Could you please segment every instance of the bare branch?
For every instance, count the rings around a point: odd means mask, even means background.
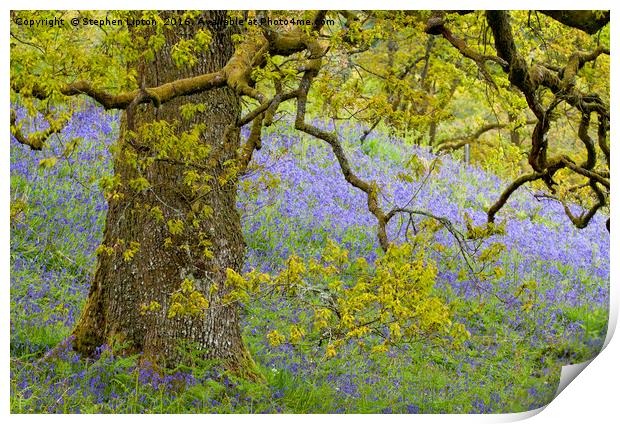
[[[380,244],[383,250],[387,251],[389,244],[386,229],[386,217],[378,202],[378,190],[375,184],[366,182],[358,177],[352,170],[345,152],[336,133],[324,131],[317,127],[305,122],[306,107],[308,94],[313,80],[317,75],[322,63],[320,58],[309,60],[304,74],[299,84],[297,100],[297,111],[295,121],[295,128],[301,131],[324,141],[331,146],[333,152],[337,159],[342,173],[346,181],[353,186],[366,193],[368,210],[377,218],[377,231]],[[311,46],[312,50],[319,51],[321,48],[317,41],[317,45]]]
[[[435,151],[436,153],[448,150],[455,150],[466,145],[474,142],[484,134],[489,131],[497,129],[502,129],[512,124],[510,123],[492,123],[484,125],[471,134],[451,138],[440,141],[436,147]],[[537,121],[529,120],[523,125],[533,125]]]
[[[575,164],[570,158],[565,156],[561,159],[561,163],[566,167],[583,176],[595,181],[599,183],[608,189],[610,188],[610,179],[603,177],[600,173],[591,171],[580,166]]]
[[[524,175],[518,178],[514,181],[506,188],[497,201],[494,205],[492,205],[487,214],[488,218],[488,222],[495,222],[495,216],[500,209],[504,206],[512,194],[520,187],[525,183],[537,180],[542,179],[545,174],[543,173],[535,172],[533,173]]]

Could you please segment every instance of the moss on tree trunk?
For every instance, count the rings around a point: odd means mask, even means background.
[[[240,112],[240,98],[229,88],[219,88],[200,94],[178,98],[157,108],[146,103],[130,110],[129,125],[136,129],[156,121],[177,122],[176,135],[192,130],[196,124],[206,124],[206,129],[200,136],[199,142],[218,154],[192,160],[209,178],[209,191],[199,197],[183,182],[189,167],[179,161],[155,160],[139,171],[130,163],[134,154],[138,162],[157,156],[154,145],[136,146],[127,134],[128,119],[127,112],[123,113],[119,143],[114,162],[114,174],[120,181],[116,196],[110,197],[102,245],[108,249],[98,255],[96,270],[84,312],[73,332],[75,349],[85,355],[93,355],[97,347],[103,344],[115,345],[124,353],[143,353],[143,358],[162,366],[174,366],[190,360],[180,347],[189,345],[192,356],[221,361],[228,368],[251,377],[257,375],[252,360],[242,341],[238,312],[235,305],[224,303],[226,268],[241,271],[245,248],[236,201],[237,178],[233,177],[223,186],[219,178],[227,172],[225,162],[234,158],[240,144],[239,131],[226,131],[227,127],[235,122]],[[181,78],[212,72],[223,67],[234,52],[230,27],[210,28],[213,39],[209,50],[199,54],[195,66],[179,68],[173,63],[172,48],[180,39],[194,37],[197,26],[165,31],[166,42],[153,61],[136,64],[145,87],[155,86]],[[210,305],[198,314],[178,314],[169,318],[173,294],[181,292],[181,283],[187,279],[192,281],[193,287]],[[179,108],[188,103],[205,105],[205,111],[187,120],[181,117]],[[167,221],[177,218],[184,222],[184,230],[179,234],[171,234]],[[129,182],[139,176],[145,177],[151,188],[136,191]],[[197,205],[213,210],[208,216],[201,216],[197,221],[190,219]],[[148,211],[158,207],[164,217],[157,219]],[[207,20],[226,12],[205,12]],[[133,242],[136,247],[134,255],[125,255]],[[204,254],[205,244],[212,253],[211,257]]]

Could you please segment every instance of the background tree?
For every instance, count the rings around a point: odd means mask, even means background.
[[[414,142],[435,144],[444,122],[455,116],[459,98],[477,98],[481,107],[472,114],[488,116],[489,97],[503,99],[502,122],[486,124],[515,131],[530,126],[528,162],[533,171],[516,178],[487,213],[490,223],[514,191],[526,182],[543,181],[552,197],[564,203],[568,217],[578,226],[585,226],[596,212],[609,204],[608,86],[596,77],[608,75],[607,61],[600,68],[591,65],[609,54],[608,46],[580,32],[597,33],[608,23],[608,13],[534,15],[536,19],[558,20],[540,33],[514,31],[512,21],[531,22],[533,13],[521,12],[278,12],[163,12],[65,13],[66,18],[142,20],[139,26],[34,27],[16,24],[28,14],[12,13],[11,79],[12,101],[28,112],[26,120],[11,114],[11,132],[18,141],[35,149],[44,149],[47,138],[58,132],[80,106],[79,97],[89,97],[107,109],[123,110],[120,139],[114,150],[114,177],[104,180],[109,206],[97,268],[83,315],[74,332],[74,349],[91,356],[100,344],[117,344],[125,353],[143,352],[146,358],[170,366],[183,361],[180,340],[195,345],[205,358],[221,360],[230,368],[249,372],[251,360],[242,342],[236,307],[230,299],[229,272],[240,273],[245,247],[235,203],[238,177],[250,167],[253,152],[261,147],[261,130],[286,113],[292,113],[295,128],[329,144],[347,182],[366,194],[369,211],[376,217],[379,245],[387,252],[390,244],[386,227],[393,217],[416,212],[404,208],[382,209],[378,186],[355,175],[338,135],[311,123],[309,116],[320,112],[334,119],[358,119],[368,126],[365,137],[380,124],[413,136]],[[553,128],[577,120],[577,141],[555,148]],[[540,50],[540,40],[555,32],[574,36],[574,41]],[[27,121],[44,117],[49,127],[36,133],[28,132]],[[223,24],[225,18],[256,19],[256,24]],[[587,210],[577,215],[569,204],[579,197]],[[241,144],[239,128],[251,125],[250,137]],[[596,115],[596,143],[592,138],[590,124]],[[487,132],[482,126],[467,142]],[[566,106],[564,118],[557,112]]]

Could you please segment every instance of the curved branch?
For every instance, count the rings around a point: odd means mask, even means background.
[[[10,115],[10,125],[11,133],[19,143],[29,146],[31,150],[42,150],[45,145],[48,138],[54,134],[61,132],[67,125],[69,120],[65,119],[57,121],[48,121],[50,125],[47,129],[25,136],[17,124],[17,117],[15,111],[11,110]]]
[[[239,159],[239,167],[241,175],[245,173],[255,150],[260,150],[262,147],[262,142],[261,135],[264,118],[264,113],[262,113],[253,121],[249,137],[246,142],[242,147]]]
[[[594,142],[590,136],[589,137],[588,131],[590,124],[590,114],[584,113],[581,120],[578,132],[579,137],[585,146],[587,153],[587,157],[585,161],[580,166],[588,170],[592,170],[596,164],[596,151]]]
[[[339,164],[342,173],[346,181],[353,186],[366,193],[368,210],[374,215],[377,220],[377,232],[379,241],[382,248],[385,252],[389,247],[389,242],[386,229],[386,215],[380,207],[378,200],[378,189],[374,183],[369,183],[359,178],[352,170],[345,152],[336,133],[326,131],[305,122],[306,107],[308,94],[313,80],[317,75],[322,63],[320,58],[309,60],[299,85],[297,99],[297,111],[295,119],[295,128],[305,133],[322,140],[331,146],[333,152]],[[311,48],[316,51],[322,48],[318,44]]]
[[[565,213],[576,227],[581,229],[586,227],[589,223],[598,210],[606,204],[606,197],[594,181],[591,181],[589,185],[594,192],[597,198],[596,203],[584,213],[583,213],[578,216],[574,216],[566,203],[562,202],[564,207]],[[609,228],[607,227],[607,228],[609,232]]]
[[[492,123],[484,125],[471,134],[451,138],[440,141],[436,147],[435,152],[437,153],[448,150],[455,150],[473,142],[487,132],[496,129],[502,129],[510,125],[512,123]],[[537,121],[529,120],[523,125],[533,125]]]
[[[567,26],[581,30],[591,35],[597,32],[609,23],[610,19],[610,11],[573,10],[569,11],[565,10],[542,10],[539,12]]]
[[[500,196],[496,203],[492,205],[487,214],[488,220],[491,223],[495,221],[495,216],[500,209],[504,206],[512,194],[520,187],[525,183],[541,179],[545,176],[545,173],[537,172],[532,173],[524,175],[518,178],[509,185]]]
[[[610,189],[610,179],[603,177],[600,173],[589,170],[575,164],[571,159],[567,157],[563,157],[561,160],[562,165],[570,169],[576,173],[588,178],[599,183],[608,189]]]
[[[478,67],[484,78],[493,88],[498,88],[486,67],[486,61],[493,61],[504,67],[508,66],[508,62],[503,58],[490,55],[484,55],[479,53],[474,49],[470,48],[465,41],[453,35],[451,31],[445,26],[444,17],[444,12],[436,12],[428,21],[424,31],[431,35],[441,35],[457,49],[464,56],[474,61]]]
[[[146,89],[150,96],[144,96],[140,103],[152,103],[156,98],[160,105],[178,97],[194,94],[226,85],[226,80],[221,72],[217,72],[184,79],[181,79],[155,87]],[[59,89],[60,93],[66,96],[86,95],[99,103],[106,109],[125,109],[142,93],[140,89],[118,94],[112,94],[102,89],[95,87],[88,81],[78,81],[63,86]],[[15,92],[41,99],[47,99],[51,93],[40,85],[35,85],[29,89],[13,83],[11,87]]]
[[[578,216],[574,215],[566,201],[555,196],[543,194],[534,195],[537,198],[544,198],[559,202],[563,206],[565,213],[577,228],[584,228],[587,226],[598,210],[606,204],[607,200],[602,190],[598,187],[594,181],[590,181],[590,182],[582,186],[573,187],[573,189],[586,187],[589,186],[595,194],[597,198],[596,203]],[[609,217],[606,221],[606,227],[609,233]]]
[[[601,150],[604,153],[608,167],[610,164],[610,150],[609,145],[607,141],[607,133],[609,130],[609,118],[599,115],[599,122],[597,135],[598,137],[598,143]]]
[[[610,53],[609,49],[599,45],[596,49],[591,52],[575,52],[570,56],[566,65],[560,73],[562,78],[559,88],[563,91],[566,91],[574,86],[577,74],[583,67],[587,63],[596,60],[601,54],[605,54],[609,55]]]

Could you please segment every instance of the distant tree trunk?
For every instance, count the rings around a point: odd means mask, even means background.
[[[515,128],[510,130],[510,137],[512,144],[516,146],[520,146],[521,144],[521,138],[518,129],[519,128]],[[508,115],[508,120],[511,124],[512,123],[517,120],[518,117],[514,114],[509,112]]]
[[[437,124],[437,120],[433,119],[430,123],[429,128],[429,146],[435,146],[436,142]]]
[[[210,192],[199,200],[184,183],[188,166],[172,161],[156,160],[142,172],[151,185],[149,190],[138,192],[127,184],[138,175],[127,159],[127,153],[137,154],[138,159],[157,156],[155,152],[131,145],[127,136],[127,112],[123,113],[118,151],[114,163],[114,172],[122,184],[118,190],[121,196],[108,201],[109,206],[102,245],[114,248],[114,254],[99,253],[94,279],[82,316],[73,332],[73,346],[80,353],[91,356],[102,343],[119,345],[124,353],[144,353],[143,357],[160,365],[173,366],[185,361],[178,344],[190,341],[193,353],[204,358],[220,360],[230,369],[245,369],[252,362],[242,341],[237,306],[222,304],[227,267],[241,272],[245,248],[236,201],[237,177],[222,186],[217,180],[225,171],[224,162],[233,158],[240,145],[239,130],[224,132],[237,118],[240,112],[240,98],[228,87],[173,100],[157,108],[151,105],[138,106],[133,117],[134,128],[159,120],[179,123],[177,133],[190,130],[195,124],[204,123],[208,127],[199,140],[214,151],[220,151],[209,160],[203,159],[201,164],[210,177]],[[181,78],[211,72],[223,67],[234,52],[230,26],[209,28],[213,39],[209,50],[201,54],[195,66],[177,69],[171,57],[172,48],[180,39],[193,37],[199,26],[184,26],[165,31],[166,43],[153,62],[142,64],[145,87],[154,86]],[[173,293],[179,292],[182,280],[191,279],[196,290],[208,300],[210,306],[201,314],[168,317]],[[185,119],[180,116],[179,107],[187,103],[204,104],[207,112],[196,114],[194,118]],[[201,204],[213,210],[212,215],[192,221],[192,207]],[[184,231],[178,235],[172,235],[166,223],[171,219],[184,220]],[[140,244],[132,259],[123,256],[132,241]],[[162,210],[164,219],[157,220],[147,210],[156,206]],[[206,18],[225,17],[226,11],[206,12]],[[204,255],[205,237],[211,245],[212,257]]]

